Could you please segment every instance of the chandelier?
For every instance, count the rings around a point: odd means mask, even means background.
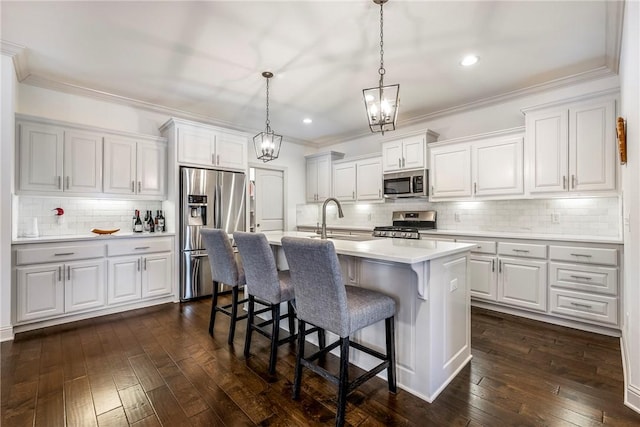
[[[273,72],[266,71],[261,74],[266,80],[266,114],[265,131],[261,132],[253,137],[254,146],[257,158],[266,163],[266,162],[274,160],[278,158],[282,140],[282,136],[274,133],[270,126],[269,113],[269,79],[273,77]]]
[[[384,86],[384,76],[386,71],[384,67],[383,30],[383,4],[389,0],[371,0],[376,4],[380,4],[380,54],[379,81],[378,87],[364,89],[363,94],[370,130],[375,133],[380,131],[383,136],[385,131],[390,131],[395,130],[399,103],[399,84],[388,85]]]

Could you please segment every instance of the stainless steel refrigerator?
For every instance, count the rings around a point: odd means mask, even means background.
[[[181,167],[180,172],[180,202],[179,235],[181,247],[181,261],[180,300],[184,301],[212,294],[212,282],[208,256],[202,240],[200,231],[203,227],[224,229],[228,234],[238,230],[244,231],[246,222],[245,210],[246,176],[242,173],[195,168]]]

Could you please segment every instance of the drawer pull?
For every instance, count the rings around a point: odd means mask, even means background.
[[[583,254],[570,253],[570,255],[574,256],[581,257],[591,258],[592,256],[593,255]]]
[[[145,246],[141,247],[135,247],[135,250],[145,250],[151,248],[148,246]]]
[[[583,276],[571,275],[569,276],[576,279],[591,280],[593,279],[591,277]]]
[[[592,305],[586,304],[584,304],[572,302],[570,304],[574,306],[584,308],[591,309],[593,308]]]
[[[527,253],[531,252],[529,250],[517,249],[513,249],[514,252],[521,253]]]
[[[65,256],[74,255],[74,252],[68,252],[64,253],[55,253],[54,256]]]

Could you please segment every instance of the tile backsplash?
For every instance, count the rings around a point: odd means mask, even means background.
[[[15,196],[14,201],[17,206],[15,213],[17,220],[17,237],[25,237],[33,231],[33,219],[37,219],[38,232],[40,236],[82,235],[89,234],[92,228],[111,229],[119,228],[125,233],[131,231],[132,219],[135,209],[141,210],[142,219],[146,210],[154,212],[163,209],[161,201],[145,201],[97,199]],[[60,224],[54,210],[59,207],[64,209],[63,219]]]
[[[328,205],[327,216],[327,224],[332,225],[367,227],[390,225],[393,210],[424,210],[431,209],[437,211],[437,225],[439,230],[485,231],[508,232],[525,234],[580,235],[611,237],[621,237],[621,214],[620,199],[616,197],[597,198],[514,200],[492,201],[444,202],[431,203],[424,201],[409,200],[381,203],[342,203],[344,218],[338,218],[335,204]],[[321,220],[321,204],[306,204],[297,206],[297,225],[314,225]]]

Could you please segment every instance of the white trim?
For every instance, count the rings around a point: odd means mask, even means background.
[[[625,391],[625,395],[624,404],[631,409],[640,414],[640,389],[631,385],[628,385]]]
[[[9,341],[14,339],[14,334],[13,327],[11,326],[7,326],[0,328],[0,342]]]
[[[26,49],[24,46],[13,43],[8,41],[0,40],[0,53],[3,55],[9,56],[13,59],[14,68],[18,81],[21,81],[30,75],[27,69],[26,58]]]
[[[603,97],[617,97],[620,91],[620,87],[617,87],[595,92],[588,93],[573,97],[568,98],[564,98],[560,100],[532,106],[521,108],[521,112],[525,114],[529,112],[541,109],[574,103]]]
[[[623,29],[625,2],[617,1],[609,1],[606,3],[605,58],[606,66],[615,73],[618,74],[621,53]]]
[[[456,138],[440,141],[429,143],[428,146],[430,148],[445,145],[464,142],[484,140],[484,139],[495,138],[506,136],[513,136],[521,133],[524,137],[525,127],[523,126],[520,127],[518,127],[495,131],[488,132],[480,134],[473,135]]]

